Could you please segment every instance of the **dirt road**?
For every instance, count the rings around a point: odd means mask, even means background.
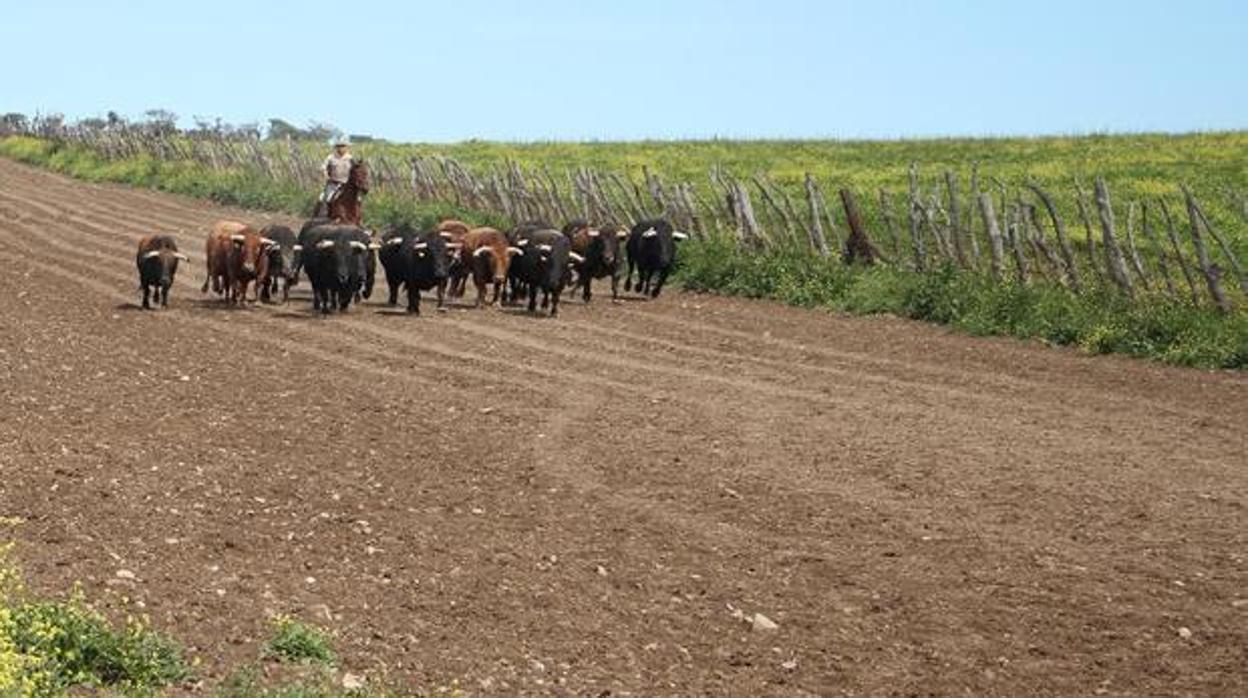
[[[200,655],[208,683],[259,652],[267,614],[284,611],[333,629],[348,669],[432,688],[456,680],[470,693],[826,695],[1233,694],[1248,680],[1248,379],[953,334],[936,327],[888,318],[847,318],[756,302],[674,293],[654,302],[569,301],[556,321],[493,308],[411,318],[373,303],[327,320],[311,315],[306,301],[234,311],[201,294],[204,231],[219,217],[259,222],[278,218],[145,191],[89,185],[0,160],[0,515],[27,520],[7,530],[35,588],[62,594],[77,580],[116,614],[140,611]],[[166,312],[138,311],[133,245],[141,234],[174,231],[188,255]],[[765,631],[744,622],[758,612],[779,626]]]

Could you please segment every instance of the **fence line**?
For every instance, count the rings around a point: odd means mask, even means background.
[[[880,188],[876,212],[866,211],[851,188],[837,187],[839,211],[828,205],[819,178],[808,172],[791,192],[760,171],[746,178],[712,166],[703,185],[671,181],[645,167],[639,181],[627,172],[605,172],[582,166],[556,174],[547,167],[525,167],[513,159],[473,170],[445,156],[411,156],[403,163],[384,151],[369,159],[376,191],[433,203],[449,203],[505,217],[514,222],[529,220],[564,221],[574,218],[627,224],[662,215],[697,237],[726,234],[748,249],[762,249],[781,245],[798,246],[824,258],[838,253],[844,263],[897,265],[920,273],[951,266],[1021,283],[1050,282],[1079,293],[1107,286],[1129,296],[1157,294],[1174,298],[1185,295],[1171,278],[1171,266],[1178,268],[1193,303],[1206,299],[1226,312],[1234,305],[1221,281],[1229,270],[1241,294],[1248,297],[1248,275],[1225,237],[1216,229],[1187,185],[1175,187],[1188,215],[1185,242],[1164,198],[1126,202],[1124,216],[1117,215],[1106,180],[1096,176],[1091,199],[1076,181],[1071,199],[1085,233],[1082,241],[1071,238],[1054,195],[1031,179],[1013,187],[992,176],[986,189],[977,164],[972,166],[967,188],[952,169],[925,183],[917,163],[911,163],[900,227],[890,191]],[[269,179],[316,191],[321,183],[320,164],[299,141],[264,142],[252,135],[206,131],[182,131],[156,124],[66,125],[55,119],[39,119],[0,129],[0,135],[25,135],[83,146],[109,160],[139,157],[194,162],[218,172],[245,169]],[[1248,197],[1229,188],[1225,193],[1235,214],[1248,222]],[[1161,209],[1167,240],[1160,239],[1148,215]],[[1094,234],[1087,203],[1094,205],[1100,232]],[[843,214],[849,237],[841,236],[836,216]],[[1200,294],[1193,270],[1203,278],[1206,295]]]

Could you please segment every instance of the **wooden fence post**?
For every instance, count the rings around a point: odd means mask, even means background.
[[[999,281],[1003,278],[1003,248],[1000,230],[993,207],[991,194],[981,192],[978,196],[978,203],[990,243],[991,255],[991,271],[994,278]]]
[[[846,188],[841,188],[839,192],[845,211],[850,233],[845,245],[843,259],[846,264],[861,263],[867,265],[873,265],[880,256],[879,251],[870,240],[862,220],[856,199],[851,191]]]
[[[1195,201],[1189,190],[1184,185],[1183,189],[1190,221],[1192,242],[1197,254],[1197,259],[1211,296],[1220,310],[1229,313],[1230,305],[1219,282],[1220,271],[1212,263],[1201,233],[1201,223],[1199,214],[1196,209]]]
[[[1081,282],[1074,254],[1063,222],[1052,199],[1033,181],[1029,181],[1027,185],[1036,195],[1044,206],[1054,226],[1056,236],[1058,240],[1067,278],[1072,288],[1077,291],[1081,290]]]
[[[1112,279],[1128,296],[1133,294],[1133,285],[1127,273],[1122,253],[1116,238],[1113,212],[1108,190],[1103,178],[1098,176],[1094,184],[1094,194],[1101,223],[1108,270]]]
[[[808,171],[805,175],[805,186],[810,215],[811,223],[808,228],[812,247],[820,257],[829,257],[829,251],[824,234],[820,211],[820,202],[817,194],[815,180]]]
[[[1178,264],[1188,286],[1193,304],[1199,305],[1199,293],[1188,261],[1183,253],[1177,234],[1175,222],[1170,213],[1164,198],[1158,199],[1167,223],[1167,233]]]

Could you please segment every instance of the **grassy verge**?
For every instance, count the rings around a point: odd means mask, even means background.
[[[835,260],[819,259],[802,250],[745,251],[730,240],[713,238],[682,248],[680,279],[687,289],[778,300],[789,304],[862,314],[883,313],[949,325],[975,335],[1005,335],[1057,345],[1074,345],[1092,354],[1119,353],[1193,367],[1248,369],[1248,313],[1226,314],[1153,296],[1135,302],[1109,290],[1076,295],[1061,287],[997,282],[984,276],[948,268],[922,275],[890,268],[852,269]]]
[[[791,304],[857,313],[886,313],[945,324],[977,335],[1004,335],[1081,348],[1092,353],[1119,353],[1193,367],[1243,369],[1248,367],[1248,314],[1243,309],[1228,315],[1155,296],[1131,300],[1109,290],[1078,295],[1052,285],[999,283],[980,275],[949,269],[922,275],[891,268],[859,269],[811,256],[806,250],[778,248],[763,252],[745,251],[727,238],[713,238],[684,244],[678,278],[688,289],[777,300]],[[312,196],[297,185],[273,181],[252,171],[218,172],[190,163],[161,161],[144,157],[109,162],[83,148],[59,147],[47,141],[14,137],[0,140],[0,155],[90,181],[111,181],[199,197],[230,205],[307,215]],[[368,199],[367,220],[373,226],[408,220],[424,227],[444,216],[503,227],[508,223],[488,214],[449,205],[427,205],[379,192]],[[1210,138],[1238,138],[1233,134]]]

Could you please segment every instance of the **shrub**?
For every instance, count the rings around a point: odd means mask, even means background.
[[[131,619],[119,631],[102,615],[88,607],[79,589],[65,601],[30,599],[21,587],[16,568],[7,559],[8,546],[0,550],[0,695],[48,696],[59,695],[74,687],[107,688],[131,694],[144,694],[187,680],[191,673],[179,647],[170,640],[150,630],[142,620]]]
[[[282,661],[319,664],[331,667],[336,662],[329,638],[323,630],[284,615],[280,615],[271,619],[271,634],[264,649],[265,656]]]

